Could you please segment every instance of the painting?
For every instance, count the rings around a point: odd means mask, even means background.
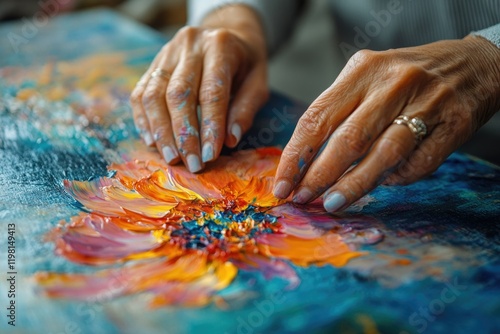
[[[237,149],[223,151],[224,155],[200,174],[191,174],[182,165],[168,166],[155,149],[146,147],[139,139],[132,120],[128,97],[133,87],[165,40],[161,35],[107,10],[98,10],[62,16],[40,27],[34,35],[15,45],[9,38],[0,41],[0,215],[2,259],[2,316],[1,333],[399,333],[500,332],[500,237],[498,231],[500,211],[500,168],[459,153],[453,153],[433,175],[408,187],[381,186],[336,216],[325,212],[320,199],[308,205],[296,205],[272,196],[274,176],[282,150],[306,106],[274,92]],[[1,36],[23,35],[23,22],[0,25]]]

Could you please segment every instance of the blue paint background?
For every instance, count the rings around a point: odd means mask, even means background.
[[[148,295],[139,295],[95,303],[49,300],[39,295],[30,277],[39,270],[79,272],[94,272],[94,268],[74,265],[53,255],[53,246],[43,241],[43,235],[50,230],[62,219],[67,219],[78,212],[73,202],[61,189],[62,179],[84,179],[106,173],[105,148],[113,149],[118,142],[128,139],[119,131],[113,131],[105,141],[93,138],[89,147],[82,147],[77,140],[68,142],[68,147],[55,147],[51,143],[52,138],[43,138],[42,143],[37,142],[40,137],[32,127],[30,136],[9,140],[4,129],[30,125],[20,123],[8,110],[0,105],[0,211],[2,259],[6,259],[6,223],[16,222],[18,266],[17,327],[7,326],[4,315],[6,283],[4,277],[6,260],[1,260],[2,275],[0,290],[2,297],[0,328],[2,332],[25,333],[235,333],[290,332],[330,333],[347,331],[362,332],[364,327],[359,317],[368,316],[382,333],[418,332],[422,327],[409,323],[409,316],[421,307],[427,307],[440,296],[445,284],[432,277],[387,287],[376,277],[346,268],[321,267],[295,268],[302,282],[296,290],[287,291],[285,282],[278,279],[267,281],[258,273],[240,272],[235,282],[224,293],[232,309],[222,310],[212,305],[202,309],[165,308],[154,310],[144,310]],[[445,333],[500,332],[499,234],[500,172],[498,168],[459,154],[453,154],[434,175],[409,187],[379,187],[372,194],[377,201],[364,208],[361,214],[378,219],[386,235],[397,235],[403,245],[406,237],[422,244],[472,247],[474,255],[483,264],[455,270],[446,261],[441,265],[448,270],[450,280],[456,279],[467,287],[434,321],[426,321],[425,333],[441,332]],[[147,64],[165,41],[159,34],[107,11],[91,11],[85,13],[63,16],[44,26],[16,55],[6,39],[9,33],[21,34],[22,23],[5,24],[0,27],[0,67],[43,64],[50,60],[72,60],[92,54],[141,49],[149,52],[130,55],[129,65]],[[287,144],[295,123],[305,107],[274,93],[267,105],[260,113],[246,140],[252,135],[263,146]],[[283,130],[267,137],[263,130],[269,128],[270,119],[283,109],[295,115]],[[366,250],[376,254],[393,250],[385,240],[377,246],[365,246]],[[0,78],[0,99],[17,91]],[[257,305],[269,305],[273,293],[281,296],[271,309],[262,311]],[[247,301],[231,300],[232,293],[245,293]],[[129,134],[134,133],[132,121],[128,118],[125,123]],[[417,239],[423,235],[432,235],[432,240]]]

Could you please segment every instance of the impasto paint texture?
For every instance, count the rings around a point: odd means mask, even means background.
[[[15,225],[16,249],[16,328],[0,320],[0,333],[407,333],[500,333],[500,280],[500,236],[498,229],[500,190],[500,169],[456,152],[430,177],[406,187],[379,187],[340,215],[326,214],[320,199],[303,207],[273,198],[271,188],[278,159],[299,118],[307,106],[275,93],[255,118],[254,126],[243,136],[238,151],[224,151],[224,157],[208,164],[206,172],[192,175],[182,165],[168,166],[156,150],[141,143],[133,123],[128,95],[165,41],[163,36],[108,11],[99,10],[64,16],[48,22],[14,50],[7,39],[0,39],[0,228],[0,249],[6,249],[7,226]],[[23,22],[0,25],[0,35],[22,34]],[[0,293],[3,297],[10,284],[1,276]],[[311,158],[311,148],[303,148],[304,161]],[[0,306],[7,307],[2,296]]]
[[[110,165],[111,177],[103,177],[88,181],[64,181],[65,189],[88,213],[73,217],[70,224],[65,224],[51,234],[56,246],[56,253],[76,263],[88,265],[105,265],[131,262],[120,269],[103,270],[92,275],[41,273],[36,277],[49,296],[92,300],[104,293],[112,291],[109,297],[148,291],[154,295],[151,305],[156,306],[170,305],[203,306],[216,299],[217,293],[231,283],[239,270],[259,271],[267,278],[280,277],[287,281],[291,289],[301,283],[292,266],[324,265],[343,266],[351,259],[363,255],[357,249],[359,244],[374,244],[382,239],[382,233],[373,228],[357,229],[349,225],[349,219],[337,222],[315,205],[298,208],[275,198],[272,193],[274,178],[281,151],[275,148],[263,148],[255,150],[238,152],[229,157],[223,157],[202,174],[191,174],[182,167],[172,167],[162,163],[158,155],[150,153],[123,164]],[[115,283],[120,276],[119,286]]]

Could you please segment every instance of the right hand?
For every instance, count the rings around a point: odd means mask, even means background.
[[[135,124],[147,146],[155,145],[167,163],[174,164],[181,160],[191,172],[197,172],[203,169],[204,163],[217,159],[224,143],[230,147],[236,146],[244,132],[248,130],[257,111],[268,98],[266,50],[263,34],[247,33],[225,28],[206,28],[184,27],[162,48],[136,86],[131,95],[131,101]],[[197,108],[199,104],[201,108],[201,117],[198,121]],[[156,69],[161,69],[161,75],[152,75]]]

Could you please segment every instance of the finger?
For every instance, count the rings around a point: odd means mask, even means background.
[[[202,60],[200,54],[195,54],[188,56],[184,56],[180,61],[174,71],[167,87],[167,105],[170,116],[177,148],[184,163],[191,172],[198,172],[203,168],[200,155],[199,130],[197,112],[198,92],[200,81],[202,66]]]
[[[158,64],[158,66],[153,72],[143,93],[142,104],[149,122],[149,126],[158,150],[160,152],[167,163],[172,164],[176,163],[180,160],[173,135],[171,120],[169,115],[165,96],[170,77],[169,74],[173,65],[168,62],[169,57],[166,54]]]
[[[143,75],[136,85],[132,92],[130,96],[130,103],[132,108],[134,121],[137,130],[139,134],[146,144],[149,146],[153,144],[153,137],[150,130],[149,125],[142,103],[142,99],[145,88],[147,84],[152,71],[150,67]]]
[[[388,91],[388,96],[396,96],[392,99],[381,99],[379,94],[372,94],[370,98],[362,102],[360,106],[334,132],[324,150],[312,164],[298,186],[293,199],[297,203],[303,204],[312,200],[319,196],[339,178],[353,163],[364,155],[383,131],[387,128],[401,111],[406,101]]]
[[[450,140],[449,135],[454,132],[447,126],[441,124],[436,126],[431,135],[427,137],[409,157],[384,181],[384,184],[391,185],[405,185],[410,184],[433,173],[454,150],[458,146],[454,141]]]
[[[415,139],[412,133],[407,129],[402,126],[391,125],[377,141],[365,158],[356,166],[342,177],[337,183],[326,192],[323,198],[324,207],[329,212],[335,212],[347,207],[354,202],[369,192],[381,183],[390,172],[394,170],[402,161],[408,157],[416,145]]]
[[[200,86],[199,99],[201,110],[201,126],[202,160],[203,163],[216,159],[221,151],[225,135],[225,130],[226,118],[229,102],[231,86],[232,70],[230,64],[224,61],[224,58],[220,56],[221,51],[216,48],[208,49],[208,51],[204,58],[203,67],[203,72]]]
[[[239,88],[233,101],[228,116],[228,122],[227,133],[225,142],[228,147],[235,147],[239,142],[243,134],[248,131],[258,110],[262,107],[269,97],[269,92],[267,84],[267,76],[265,63],[264,65],[257,65],[248,75]]]
[[[286,146],[283,152],[278,166],[273,193],[277,198],[287,198],[296,184],[300,181],[301,177],[307,170],[310,163],[315,156],[319,149],[332,133],[356,107],[360,101],[363,92],[359,89],[353,89],[351,84],[345,77],[336,82],[316,99],[300,119],[289,142]]]
[[[406,124],[392,124],[379,138],[365,158],[354,168],[339,179],[339,181],[326,192],[324,196],[324,206],[327,211],[334,212],[345,208],[369,192],[385,180],[385,178],[408,159],[417,146],[417,141],[414,133]],[[436,126],[436,117],[430,114],[426,121],[427,127],[427,131],[432,131]]]

